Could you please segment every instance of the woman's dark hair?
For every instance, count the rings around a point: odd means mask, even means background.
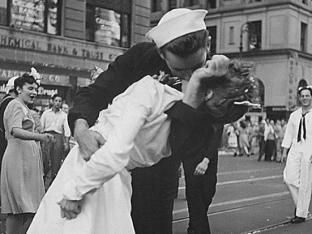
[[[177,38],[161,47],[160,50],[161,53],[165,54],[165,51],[169,51],[174,54],[178,56],[187,56],[192,54],[196,52],[200,49],[202,48],[206,48],[208,43],[208,31],[206,30],[202,30],[194,32],[187,34]]]
[[[14,88],[16,91],[17,87],[22,88],[26,83],[30,84],[34,84],[34,83],[38,85],[36,86],[39,86],[38,83],[37,83],[35,78],[27,73],[24,73],[23,75],[15,79],[14,84]]]

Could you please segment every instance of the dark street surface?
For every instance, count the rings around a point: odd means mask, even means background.
[[[257,161],[257,156],[245,157],[236,157],[226,154],[221,154],[219,158],[219,170],[218,177],[217,192],[208,213],[212,233],[216,234],[255,233],[291,233],[295,234],[308,233],[312,233],[312,220],[308,219],[304,224],[289,224],[288,221],[293,216],[294,206],[286,186],[283,182],[282,174],[284,166],[282,163]],[[174,234],[185,234],[188,222],[188,216],[186,202],[184,192],[184,180],[182,177],[180,181],[178,200],[176,198],[174,214]]]
[[[219,167],[217,191],[208,213],[210,222],[211,229],[213,234],[234,234],[238,233],[249,234],[261,233],[270,234],[288,233],[291,234],[305,234],[312,233],[312,220],[310,216],[304,224],[291,224],[287,222],[293,216],[294,206],[285,184],[283,182],[282,175],[284,164],[273,162],[257,162],[257,156],[245,157],[236,157],[226,154],[221,154],[219,158]],[[175,202],[173,228],[175,234],[186,234],[188,219],[188,214],[184,192],[184,178],[180,178],[179,195]],[[4,233],[3,224],[0,223],[1,233]]]

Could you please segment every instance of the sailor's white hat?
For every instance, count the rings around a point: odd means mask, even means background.
[[[150,30],[146,35],[147,38],[153,40],[157,46],[159,48],[163,46],[169,42],[177,38],[190,33],[206,29],[206,25],[204,19],[208,11],[201,9],[192,10],[185,8],[176,8],[166,13],[160,20],[157,25]]]

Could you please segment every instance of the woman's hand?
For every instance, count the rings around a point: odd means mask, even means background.
[[[61,217],[64,218],[68,219],[72,219],[76,218],[79,213],[80,215],[81,209],[81,200],[68,200],[63,198],[60,202],[56,203],[60,206],[61,210]]]
[[[203,102],[207,92],[207,87],[203,85],[203,81],[208,79],[212,77],[217,77],[225,75],[228,71],[228,67],[230,62],[230,59],[223,55],[214,55],[211,60],[208,60],[205,66],[194,71],[189,81],[184,95],[183,102],[195,108],[196,108]]]
[[[213,77],[220,77],[226,75],[230,61],[231,60],[227,57],[223,55],[214,55],[211,60],[208,60],[205,65],[205,66],[194,71],[191,77],[190,82],[199,83],[203,82],[201,81]]]

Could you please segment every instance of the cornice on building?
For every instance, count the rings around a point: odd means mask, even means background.
[[[273,0],[275,1],[269,0],[264,0],[261,2],[254,2],[250,3],[249,4],[247,0],[240,0],[241,4],[231,5],[222,6],[222,5],[215,9],[208,9],[209,13],[208,16],[209,18],[209,15],[220,14],[235,12],[242,12],[258,9],[258,11],[263,11],[263,10],[267,11],[269,7],[270,8],[285,6],[292,6],[298,9],[298,8],[302,10],[307,11],[312,14],[312,4],[311,6],[307,5],[295,0]]]
[[[269,56],[280,55],[282,54],[291,56],[293,53],[297,53],[298,55],[298,57],[306,58],[307,59],[312,60],[312,54],[298,50],[293,49],[289,48],[284,48],[282,49],[271,49],[265,50],[249,51],[241,52],[243,53],[238,52],[222,53],[225,55],[229,57],[230,58],[245,58],[243,59],[254,57]]]

